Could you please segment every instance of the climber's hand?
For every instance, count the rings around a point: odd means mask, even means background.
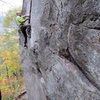
[[[29,20],[29,18],[26,18],[26,20]]]
[[[29,17],[31,16],[29,15],[23,15],[24,18]]]
[[[30,15],[27,15],[27,17],[30,17]]]
[[[30,17],[30,15],[26,15],[26,17]]]

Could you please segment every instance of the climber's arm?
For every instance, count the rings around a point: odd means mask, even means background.
[[[17,18],[16,19],[19,24],[19,25],[25,23],[28,19],[29,21],[29,17],[24,18],[23,16],[17,16]]]
[[[20,21],[22,23],[26,22],[26,21],[30,19],[28,18],[25,19]]]
[[[26,17],[30,17],[30,15],[23,15],[24,19]]]

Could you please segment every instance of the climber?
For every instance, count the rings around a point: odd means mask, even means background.
[[[26,32],[27,28],[29,30],[30,29],[30,25],[28,24],[29,25],[25,25],[25,22],[30,19],[30,16],[29,15],[25,15],[21,16],[21,12],[18,11],[16,14],[18,16],[16,18],[18,26],[19,26],[19,31],[20,29],[23,34],[25,39],[24,43],[24,47],[27,47],[27,35],[30,39],[30,32]]]

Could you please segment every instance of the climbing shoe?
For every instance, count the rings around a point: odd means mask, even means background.
[[[27,46],[28,45],[24,44],[24,47],[27,48]]]

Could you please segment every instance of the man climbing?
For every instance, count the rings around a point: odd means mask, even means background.
[[[16,21],[17,19],[17,24],[18,24],[20,29],[24,36],[25,41],[24,42],[24,47],[27,47],[27,36],[30,37],[30,32],[26,32],[27,28],[29,30],[30,29],[30,25],[28,24],[29,25],[25,25],[25,21],[26,23],[27,19],[28,21],[30,16],[29,15],[25,15],[21,16],[21,12],[18,11],[16,14],[17,16]]]

